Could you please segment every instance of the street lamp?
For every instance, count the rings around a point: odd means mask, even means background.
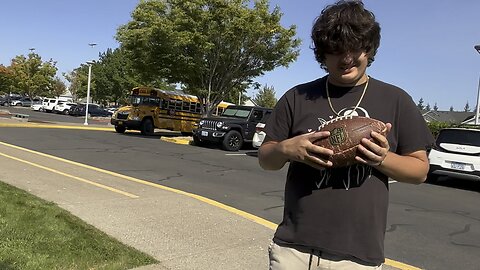
[[[90,95],[90,88],[91,74],[91,70],[92,64],[95,62],[91,61],[87,61],[88,67],[88,75],[87,92],[87,98],[85,110],[85,120],[84,125],[88,125],[88,111]]]
[[[475,118],[475,125],[479,124],[478,123],[479,114],[480,106],[480,78],[479,76],[479,81],[477,93],[477,102]],[[474,47],[477,52],[480,53],[480,45],[475,45]]]

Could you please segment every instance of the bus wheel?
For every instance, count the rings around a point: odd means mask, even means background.
[[[230,130],[225,136],[222,145],[225,150],[230,151],[237,151],[242,147],[243,143],[243,139],[241,135],[238,131],[234,130]]]
[[[144,135],[149,136],[154,135],[154,127],[151,119],[148,118],[142,121],[140,129],[141,129],[141,134]]]
[[[124,133],[126,131],[126,127],[124,126],[120,126],[116,125],[115,128],[116,132],[119,133]]]

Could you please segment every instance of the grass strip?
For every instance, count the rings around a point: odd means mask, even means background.
[[[7,270],[17,270],[87,269],[91,270],[96,269],[115,270],[128,269],[157,262],[154,258],[131,247],[125,245],[88,224],[53,203],[45,201],[22,190],[0,181],[0,269]]]

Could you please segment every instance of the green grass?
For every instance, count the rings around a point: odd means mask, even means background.
[[[40,199],[28,193],[0,181],[0,269],[4,270],[81,269],[103,269],[107,270],[128,269],[157,262],[155,259],[122,243],[91,226],[52,203]]]

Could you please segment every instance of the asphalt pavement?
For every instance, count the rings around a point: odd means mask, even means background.
[[[136,268],[142,270],[165,269],[242,269],[268,269],[268,247],[274,232],[275,224],[268,221],[201,196],[163,186],[143,180],[100,169],[0,142],[0,163],[2,167],[0,174],[0,180],[25,190],[41,198],[55,203],[83,220],[126,244],[151,255],[158,260],[158,264]],[[43,127],[21,119],[11,119],[11,115],[0,112],[0,123],[4,125],[26,125],[30,127]],[[393,261],[388,261],[382,269],[418,269]],[[88,128],[78,124],[53,124],[57,128]],[[113,129],[113,127],[89,125],[90,129]],[[177,142],[182,143],[181,137]]]

